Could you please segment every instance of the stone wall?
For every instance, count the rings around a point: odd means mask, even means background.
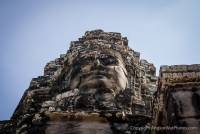
[[[182,65],[166,66],[162,66],[160,69],[160,73],[158,89],[157,94],[157,101],[158,107],[154,109],[157,116],[157,125],[162,126],[169,126],[190,127],[200,127],[200,72],[200,66],[199,64],[196,64],[192,65]],[[190,133],[192,132],[188,131],[182,130],[181,133]]]

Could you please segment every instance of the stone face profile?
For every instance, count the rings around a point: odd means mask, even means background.
[[[0,121],[0,133],[34,134],[39,133],[54,134],[58,133],[63,134],[122,134],[143,133],[147,134],[154,133],[163,133],[168,131],[160,131],[149,129],[153,126],[171,126],[200,127],[199,122],[199,107],[200,101],[199,74],[200,66],[196,65],[186,66],[182,65],[178,66],[166,66],[161,67],[159,78],[156,75],[156,70],[153,64],[139,58],[141,54],[133,50],[128,45],[128,41],[126,37],[122,37],[120,33],[110,32],[105,32],[102,30],[94,30],[92,31],[87,31],[84,36],[77,41],[71,41],[69,49],[66,54],[62,54],[59,58],[49,62],[44,69],[44,75],[37,78],[33,78],[28,89],[25,92],[11,119],[7,121]],[[185,131],[177,131],[171,130],[168,132],[181,133],[185,133]],[[197,132],[196,129],[191,132]]]

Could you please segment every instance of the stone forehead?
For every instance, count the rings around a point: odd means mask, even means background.
[[[81,58],[84,57],[82,58],[87,57],[97,57],[95,58],[102,57],[111,56],[116,57],[121,59],[122,58],[121,53],[120,53],[116,51],[108,50],[110,51],[106,50],[102,51],[103,50],[97,50],[95,51],[88,51],[80,52],[78,56],[77,57],[77,58]]]

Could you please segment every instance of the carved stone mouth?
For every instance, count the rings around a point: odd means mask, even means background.
[[[102,95],[102,94],[106,95],[104,94],[110,94],[108,95],[114,94],[114,90],[109,88],[102,88],[98,90],[98,93]]]
[[[100,79],[106,77],[105,75],[97,74],[98,75],[94,75],[92,78],[96,79]]]
[[[97,78],[102,78],[107,77],[108,78],[112,77],[112,74],[108,73],[110,72],[101,71],[97,70],[99,71],[92,71],[82,74],[83,79],[84,78],[89,77],[96,78],[99,79]]]

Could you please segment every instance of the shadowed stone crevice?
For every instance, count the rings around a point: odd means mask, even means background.
[[[192,98],[192,103],[193,107],[195,107],[196,114],[197,113],[199,113],[200,115],[200,91],[198,95],[198,93],[193,93]]]

